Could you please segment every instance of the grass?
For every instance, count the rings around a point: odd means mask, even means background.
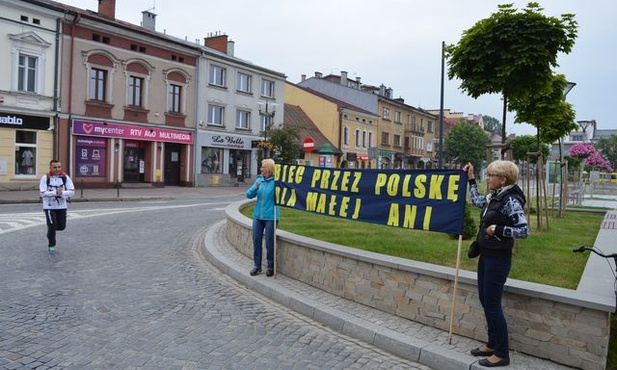
[[[286,231],[316,239],[383,254],[455,268],[458,242],[458,237],[454,239],[443,233],[410,230],[374,224],[362,223],[300,211],[282,207],[281,212],[281,221],[278,227]],[[530,225],[530,237],[519,241],[515,247],[511,278],[572,289],[576,289],[589,255],[572,253],[572,249],[581,245],[593,245],[599,228],[604,216],[602,213],[567,212],[563,218],[549,218],[549,231],[535,229],[535,215],[528,216]],[[470,240],[463,240],[462,250],[461,268],[472,271],[476,270],[477,259],[466,259],[466,253]],[[472,207],[472,216],[478,224],[480,210]],[[241,212],[249,217],[252,215],[252,205]]]

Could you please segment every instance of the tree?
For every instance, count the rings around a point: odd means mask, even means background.
[[[500,134],[502,130],[502,126],[501,122],[497,119],[493,117],[489,116],[483,116],[484,129],[492,133],[496,134]]]
[[[488,18],[479,21],[469,29],[464,31],[457,45],[450,45],[445,49],[449,67],[448,76],[451,79],[455,77],[461,80],[461,89],[469,95],[476,98],[483,94],[500,93],[503,98],[502,143],[506,141],[506,113],[509,100],[524,98],[530,94],[545,90],[546,86],[554,78],[551,68],[557,66],[557,53],[562,52],[567,54],[571,52],[577,35],[577,24],[573,14],[562,14],[560,18],[546,16],[541,13],[543,9],[535,2],[530,2],[521,13],[510,4],[497,5],[499,10]]]
[[[526,161],[528,156],[527,153],[532,152],[537,152],[537,141],[536,136],[526,135],[521,136],[517,136],[509,141],[512,151],[513,159],[520,161]],[[544,158],[547,158],[550,152],[549,147],[546,143],[541,146],[541,151]],[[537,157],[533,155],[530,159],[531,163],[537,163]]]
[[[301,148],[301,144],[299,130],[297,127],[283,124],[281,128],[271,128],[268,134],[270,142],[277,153],[277,162],[280,162],[288,164],[293,163],[294,159],[298,158]]]
[[[570,104],[565,101],[563,93],[568,83],[564,75],[559,74],[553,76],[550,82],[546,85],[544,89],[531,93],[523,97],[511,100],[509,109],[516,112],[515,122],[520,123],[528,123],[536,127],[539,134],[537,142],[538,146],[542,143],[551,143],[558,140],[578,127],[575,121],[575,112]]]
[[[445,148],[444,157],[448,162],[460,165],[469,162],[473,164],[475,168],[481,168],[482,161],[486,159],[487,148],[486,147],[490,142],[490,137],[480,126],[466,122],[460,122],[451,128],[445,140]]]
[[[596,144],[596,148],[602,155],[610,164],[612,168],[617,168],[617,135],[612,135],[609,137],[601,138]]]

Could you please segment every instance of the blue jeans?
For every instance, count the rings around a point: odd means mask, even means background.
[[[262,238],[265,230],[266,248],[266,253],[267,269],[274,269],[274,220],[263,220],[254,218],[253,221],[252,233],[254,253],[254,267],[261,269],[262,259]]]
[[[511,268],[511,257],[493,257],[481,255],[478,264],[478,291],[480,301],[484,310],[487,326],[488,338],[487,347],[494,349],[494,354],[501,358],[509,358],[509,339],[507,323],[503,311],[501,301],[502,301],[503,289]]]

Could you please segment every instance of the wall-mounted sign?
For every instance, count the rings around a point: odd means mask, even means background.
[[[72,130],[74,135],[95,136],[113,138],[119,138],[137,140],[155,141],[186,144],[193,144],[193,133],[190,131],[186,131],[158,128],[153,128],[141,126],[105,123],[74,120]]]
[[[19,129],[26,129],[47,130],[50,126],[50,116],[46,117],[26,115],[17,114],[5,112],[0,111],[0,127],[3,127]]]

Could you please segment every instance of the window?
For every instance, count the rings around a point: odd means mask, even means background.
[[[250,127],[250,113],[249,111],[237,110],[236,113],[236,128],[245,129],[249,129]]]
[[[249,75],[244,73],[238,72],[237,79],[237,85],[236,87],[237,91],[247,93],[251,93],[252,86],[252,76]]]
[[[355,132],[355,144],[356,148],[360,148],[361,146],[360,130],[358,129],[356,129]]]
[[[18,71],[18,91],[36,92],[37,63],[37,57],[30,56],[23,54],[19,54]]]
[[[274,97],[274,82],[270,80],[263,79],[262,81],[261,88],[261,95],[265,97],[275,98]]]
[[[373,146],[372,143],[373,142],[372,135],[373,137],[372,132],[369,132],[368,135],[368,147],[372,147]]]
[[[16,130],[15,143],[15,175],[36,175],[37,132],[33,131]]]
[[[90,100],[105,102],[106,91],[107,71],[102,69],[92,68],[90,72],[90,77],[89,96]]]
[[[225,82],[226,74],[226,69],[218,66],[212,65],[210,67],[209,82],[210,83],[208,84],[217,86],[224,87],[226,86]]]
[[[260,131],[266,131],[266,127],[268,127],[273,124],[273,120],[272,116],[269,116],[265,114],[260,114]]]
[[[129,100],[128,104],[131,106],[142,107],[143,83],[144,79],[140,77],[133,76],[129,76],[129,89],[128,96]]]
[[[222,168],[221,161],[223,157],[223,149],[217,148],[206,147],[202,147],[201,154],[202,163],[201,164],[201,173],[222,173]]]
[[[219,106],[215,105],[209,105],[208,108],[208,123],[210,124],[222,126],[224,123],[224,107]]]
[[[182,87],[174,84],[169,84],[169,103],[168,112],[181,113],[181,109],[180,104],[181,106],[182,92]]]
[[[394,121],[397,123],[401,123],[402,122],[401,119],[401,112],[399,111],[395,111]]]
[[[384,145],[389,145],[389,133],[385,132],[382,132],[382,139],[381,144]]]
[[[348,146],[349,144],[349,129],[346,127],[345,126],[343,133],[343,142],[345,146]]]
[[[433,121],[427,121],[427,132],[432,133],[433,133]]]
[[[367,133],[368,132],[364,131],[362,133],[362,147],[365,148],[366,148]]]
[[[388,119],[389,121],[390,117],[390,109],[386,107],[385,108],[384,106],[382,115],[383,119]]]
[[[400,147],[401,145],[401,136],[399,135],[395,135],[393,136],[394,144],[392,144],[396,147]]]

